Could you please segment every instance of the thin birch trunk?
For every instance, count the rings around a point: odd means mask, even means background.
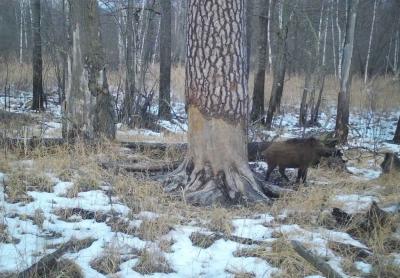
[[[395,37],[394,51],[393,60],[393,71],[395,75],[396,75],[399,70],[399,42],[400,40],[399,31],[397,31]]]
[[[337,113],[336,120],[336,125],[335,129],[337,138],[339,139],[341,143],[346,143],[348,135],[349,111],[350,97],[351,75],[350,73],[353,53],[356,20],[357,16],[357,12],[359,0],[348,0],[347,12],[348,14],[348,20],[346,24],[346,31],[345,35],[344,44],[342,64],[342,73],[340,85],[340,89],[338,97]]]
[[[338,32],[338,72],[339,80],[341,79],[342,73],[342,58],[343,54],[342,37],[342,33],[340,24],[339,13],[339,0],[336,0],[336,25]]]
[[[366,61],[365,67],[364,80],[364,84],[366,84],[368,79],[368,69],[371,52],[371,48],[372,44],[373,36],[375,22],[377,5],[378,5],[378,1],[376,0],[374,0],[373,18],[372,19],[371,29],[369,39],[368,49]]]
[[[336,48],[335,39],[334,22],[333,14],[334,12],[334,0],[332,0],[331,3],[331,10],[330,14],[331,20],[331,27],[332,41],[332,45],[333,63],[333,67],[334,71],[335,79],[337,78],[337,73],[336,56]]]
[[[172,7],[171,0],[163,0],[161,3],[161,23],[162,29],[160,37],[160,67],[159,90],[159,107],[158,116],[162,119],[167,120],[171,118],[171,92],[170,88],[171,78],[171,19]]]
[[[267,32],[268,36],[267,34],[268,53],[268,62],[269,72],[272,72],[272,56],[273,56],[272,52],[271,43],[271,1],[273,0],[269,0],[268,7],[268,19]]]
[[[23,24],[24,20],[23,19],[24,15],[23,11],[24,9],[23,0],[20,0],[20,28],[19,45],[19,63],[22,64],[23,62],[23,31],[24,27]]]

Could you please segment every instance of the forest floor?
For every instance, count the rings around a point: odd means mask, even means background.
[[[296,240],[325,262],[343,277],[400,277],[400,196],[399,177],[382,175],[380,167],[384,151],[400,152],[400,147],[391,143],[399,111],[351,111],[349,144],[342,147],[347,169],[332,169],[325,166],[310,169],[307,183],[294,187],[291,183],[283,185],[276,172],[273,180],[294,191],[274,200],[272,205],[199,208],[186,204],[180,195],[172,195],[164,192],[160,179],[168,172],[156,173],[149,171],[134,173],[116,167],[102,167],[106,163],[133,164],[142,166],[171,164],[182,159],[185,153],[172,147],[163,151],[145,148],[134,150],[120,145],[119,141],[176,143],[185,142],[187,126],[183,103],[175,103],[173,107],[175,118],[172,122],[159,122],[160,130],[131,129],[118,125],[117,141],[89,147],[82,144],[73,146],[38,147],[32,150],[24,146],[11,150],[1,150],[0,161],[0,277],[14,277],[48,255],[70,245],[57,257],[46,264],[45,269],[35,268],[32,277],[138,277],[149,275],[157,277],[326,277],[293,249],[292,241]],[[40,114],[29,112],[23,107],[29,95],[19,91],[10,101],[10,111],[22,116],[0,124],[2,135],[21,138],[35,136],[47,138],[61,137],[60,107],[49,100],[48,112]],[[283,113],[275,119],[273,131],[266,131],[257,126],[251,126],[250,140],[280,139],[315,134],[334,129],[334,107],[326,107],[320,117],[321,127],[302,129],[297,126],[297,110],[286,106]],[[362,217],[374,202],[387,213],[386,221],[372,230],[360,231],[359,222],[349,221],[340,224],[332,214],[333,208],[339,208],[349,214]],[[250,166],[262,174],[266,169],[266,162],[251,162]],[[294,171],[288,170],[289,176],[293,179]]]

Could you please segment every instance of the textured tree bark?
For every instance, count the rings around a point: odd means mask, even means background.
[[[400,116],[398,121],[397,126],[393,140],[394,143],[396,144],[400,144]]]
[[[33,97],[31,109],[38,111],[44,110],[44,97],[42,75],[42,61],[41,38],[40,24],[41,20],[41,9],[40,0],[31,0],[32,14],[32,28],[33,50],[32,54],[33,76]]]
[[[98,8],[96,0],[81,1],[77,0],[69,0],[70,8],[70,17],[72,37],[72,48],[69,54],[68,61],[68,78],[66,94],[66,133],[68,139],[75,139],[78,137],[91,140],[101,137],[106,137],[110,139],[115,139],[115,112],[112,105],[113,100],[111,94],[109,93],[103,57],[104,57],[100,35]]]
[[[252,38],[253,26],[252,22],[254,5],[253,1],[245,1],[246,17],[246,49],[247,53],[246,58],[247,56],[246,66],[247,64],[246,70],[246,74],[249,75],[250,71],[251,58]]]
[[[125,96],[123,106],[122,119],[124,123],[130,126],[133,122],[133,111],[135,103],[135,48],[135,34],[133,10],[133,0],[128,0],[126,28],[127,32],[126,37],[127,40],[126,45],[126,69]]]
[[[248,165],[247,154],[247,137],[246,132],[249,101],[247,90],[245,31],[245,16],[243,0],[220,1],[216,0],[189,0],[188,5],[187,57],[186,68],[185,93],[188,110],[189,122],[188,141],[189,145],[187,157],[182,165],[166,179],[166,190],[175,190],[183,187],[183,197],[190,203],[200,205],[210,205],[216,203],[232,203],[262,201],[268,201],[254,177]]]
[[[171,0],[165,0],[160,2],[162,15],[161,14],[160,46],[160,78],[159,93],[160,91],[159,100],[159,117],[162,119],[171,119],[170,102],[170,91],[171,69]]]
[[[264,0],[257,0],[257,24],[256,29],[258,41],[257,42],[257,66],[254,81],[253,101],[252,106],[251,117],[252,121],[257,120],[264,115],[264,92],[265,76],[267,60],[267,44],[268,28],[267,30],[268,22],[268,2]]]
[[[342,67],[341,65],[342,73],[340,83],[340,89],[338,99],[336,122],[335,132],[337,137],[341,143],[346,143],[348,135],[349,113],[350,93],[351,79],[350,72],[353,52],[354,38],[355,27],[356,23],[357,11],[359,0],[348,0],[347,12],[348,16],[345,35],[342,62]]]

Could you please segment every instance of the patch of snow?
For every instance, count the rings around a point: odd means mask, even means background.
[[[365,274],[367,274],[371,272],[372,270],[372,265],[361,261],[356,261],[354,264],[355,268]]]
[[[363,196],[355,194],[344,194],[342,195],[336,195],[333,200],[342,203],[342,204],[341,208],[346,212],[352,214],[350,213],[355,213],[364,210],[368,209],[371,205],[373,201],[378,202],[379,200],[377,197],[373,196]]]
[[[166,257],[171,264],[172,268],[177,272],[175,276],[184,277],[230,277],[225,270],[252,272],[256,274],[256,277],[268,277],[273,273],[279,270],[271,266],[266,262],[258,258],[248,257],[236,257],[232,254],[239,249],[245,246],[232,241],[226,241],[222,239],[218,240],[212,245],[206,249],[194,246],[189,238],[190,234],[196,230],[189,227],[177,227],[171,234],[176,242],[172,247],[173,253],[166,253]]]
[[[370,180],[378,178],[382,172],[379,170],[375,170],[363,168],[358,168],[351,166],[347,166],[347,170],[351,172],[353,174],[359,176],[364,179],[366,180]]]
[[[255,240],[262,240],[266,239],[271,238],[272,233],[273,229],[263,226],[263,223],[270,222],[273,220],[273,217],[269,215],[265,215],[265,216],[258,219],[236,219],[232,221],[232,223],[235,229],[232,234],[238,236],[248,238]]]
[[[393,144],[385,142],[382,144],[382,148],[381,151],[397,153],[400,153],[400,145],[398,144]]]
[[[139,219],[146,220],[152,220],[157,219],[160,215],[156,213],[149,211],[143,211],[139,212],[137,216]]]
[[[61,181],[57,183],[53,188],[54,193],[58,196],[67,194],[68,189],[70,189],[73,185],[73,183],[71,182],[61,182]]]
[[[400,253],[392,253],[393,259],[393,263],[397,265],[400,265]]]
[[[392,204],[387,206],[387,207],[382,208],[382,210],[383,210],[390,213],[396,213],[400,212],[400,203],[395,203],[397,204]]]
[[[162,135],[161,133],[152,131],[147,129],[131,129],[127,130],[119,130],[118,132],[125,135],[131,136],[135,136],[139,135],[144,136],[153,136],[158,137]]]
[[[188,127],[187,123],[179,123],[178,121],[174,120],[169,121],[163,120],[159,120],[158,122],[160,126],[161,126],[171,132],[176,133],[186,133],[188,129]]]

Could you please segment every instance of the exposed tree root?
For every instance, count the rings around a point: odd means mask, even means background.
[[[185,201],[193,205],[208,206],[217,203],[225,205],[242,203],[240,204],[245,204],[257,202],[272,203],[269,197],[279,197],[284,193],[291,192],[291,190],[281,188],[267,183],[255,175],[249,168],[243,167],[236,167],[232,166],[220,171],[215,175],[209,162],[194,168],[194,163],[190,160],[186,159],[175,171],[171,173],[165,178],[164,183],[166,191],[170,192],[177,191],[181,191]]]

